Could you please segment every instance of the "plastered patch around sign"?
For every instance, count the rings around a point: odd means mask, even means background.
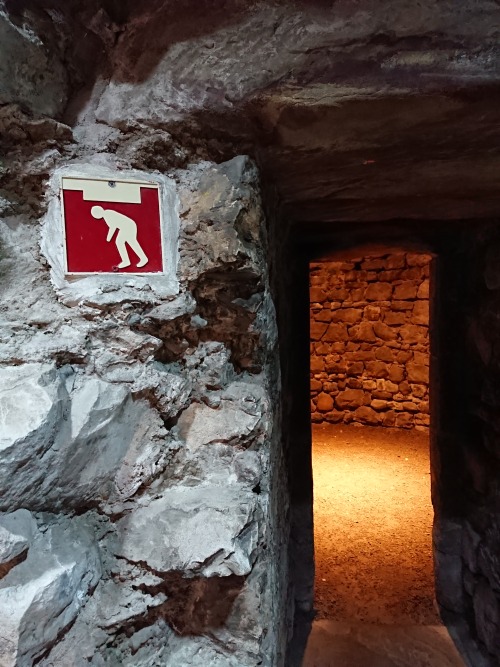
[[[86,164],[67,167],[57,171],[51,179],[48,192],[49,206],[43,225],[41,248],[52,268],[51,279],[63,301],[70,303],[81,300],[96,303],[108,303],[125,298],[153,301],[178,293],[176,274],[178,227],[178,206],[175,183],[163,175],[113,169],[107,166]]]

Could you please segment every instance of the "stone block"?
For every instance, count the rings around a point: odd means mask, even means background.
[[[370,379],[368,380],[363,380],[363,388],[366,390],[371,391],[376,389],[377,387],[377,382],[374,380]]]
[[[399,391],[399,386],[395,383],[390,381],[390,380],[381,379],[377,381],[377,388],[383,391],[390,392],[388,393],[394,394]]]
[[[335,404],[338,409],[353,409],[363,405],[367,402],[368,396],[362,389],[349,389],[342,390],[335,398]]]
[[[392,341],[397,338],[397,334],[393,328],[385,323],[380,321],[373,323],[373,329],[377,337],[385,341]]]
[[[365,320],[372,321],[376,321],[380,319],[381,315],[381,308],[373,305],[369,305],[364,307],[363,316]]]
[[[331,323],[324,334],[322,339],[327,342],[347,341],[349,338],[346,325],[339,323]]]
[[[375,352],[373,348],[368,351],[361,350],[354,352],[350,355],[350,359],[354,361],[375,361]]]
[[[408,317],[405,311],[395,312],[397,311],[385,311],[383,319],[386,324],[390,326],[396,326],[404,324],[407,321]]]
[[[411,318],[411,322],[418,325],[423,325],[428,326],[429,322],[429,302],[426,300],[420,300],[415,302],[413,309]]]
[[[386,400],[390,400],[393,398],[393,394],[389,392],[377,389],[372,391],[371,396],[375,399]]]
[[[364,270],[370,271],[382,269],[386,268],[387,264],[385,263],[387,262],[386,258],[369,258],[364,260],[361,264],[361,268]]]
[[[310,332],[311,340],[316,341],[321,340],[328,328],[328,324],[323,322],[313,321],[311,323]]]
[[[397,383],[401,383],[404,378],[404,367],[394,364],[389,367],[388,378],[393,382]]]
[[[389,367],[384,362],[376,360],[378,361],[367,361],[365,364],[366,370],[368,375],[373,378],[387,378],[389,374]]]
[[[415,417],[415,423],[420,425],[421,426],[426,427],[430,426],[430,415],[421,414],[417,414]]]
[[[336,359],[334,355],[330,355],[325,358],[325,369],[328,373],[336,375],[341,374],[345,374],[347,370],[347,362],[340,358]]]
[[[428,265],[432,260],[432,256],[425,253],[407,253],[406,259],[408,266],[413,267],[423,267]]]
[[[311,303],[322,303],[327,300],[328,300],[328,296],[325,290],[322,286],[317,287],[312,287],[309,294]]]
[[[388,270],[400,269],[404,268],[406,263],[406,259],[404,254],[391,254],[385,261],[385,265]]]
[[[364,305],[364,295],[365,287],[363,286],[364,287],[359,287],[352,290],[351,291],[350,297],[353,304],[360,305]]]
[[[332,319],[333,311],[328,308],[329,309],[325,308],[317,312],[315,318],[314,318],[316,322],[328,323],[332,321]]]
[[[318,380],[313,378],[310,382],[311,390],[314,391],[321,391],[323,384],[322,382]]]
[[[429,366],[429,360],[430,362],[429,354],[426,350],[426,352],[415,351],[413,354],[413,361],[417,364]]]
[[[407,281],[395,286],[393,294],[393,298],[397,300],[412,300],[416,298],[417,292],[417,285],[412,281]]]
[[[376,349],[375,354],[376,359],[381,361],[388,362],[392,362],[394,359],[394,353],[392,349],[386,346],[382,346]]]
[[[366,289],[364,294],[364,298],[369,301],[385,301],[390,299],[392,295],[393,289],[392,285],[389,283],[381,282],[370,284]]]
[[[341,288],[335,288],[333,289],[329,289],[327,296],[330,301],[334,301],[343,302],[349,298],[349,293],[347,289]]]
[[[342,308],[332,313],[332,321],[337,322],[342,322],[348,324],[355,324],[361,321],[363,313],[362,309],[348,308]]]
[[[384,400],[378,399],[373,399],[370,404],[370,405],[373,409],[378,411],[383,410],[385,410],[388,406],[388,402]]]
[[[399,385],[399,390],[403,395],[407,395],[411,393],[411,388],[410,384],[406,381],[402,381]]]
[[[396,424],[396,414],[393,410],[389,410],[382,415],[382,423],[384,427],[394,427]]]
[[[424,280],[420,285],[418,288],[417,293],[417,298],[422,299],[429,299],[430,295],[430,281],[428,280]]]
[[[230,575],[247,576],[251,570],[259,549],[259,528],[261,516],[257,495],[236,485],[223,486],[208,485],[192,487],[172,487],[162,492],[161,496],[139,506],[117,523],[118,541],[115,550],[116,555],[135,563],[145,563],[158,573],[183,572],[186,576],[225,577]],[[154,531],[148,530],[146,526],[156,526]],[[146,533],[149,539],[144,539]]]
[[[315,373],[324,371],[325,367],[325,365],[324,358],[319,356],[312,356],[310,362],[310,368],[311,372]]]
[[[371,322],[362,322],[354,327],[349,329],[349,334],[354,341],[361,342],[367,342],[372,343],[376,341],[377,339],[374,332],[374,327]]]
[[[404,412],[400,412],[400,413],[396,415],[395,424],[396,428],[411,428],[413,425],[413,416],[409,414]]]
[[[391,307],[393,311],[412,311],[413,309],[413,302],[411,301],[399,300],[393,300],[391,303]]]
[[[333,409],[334,405],[333,397],[326,393],[322,393],[318,395],[316,403],[317,410],[321,412],[329,412]]]
[[[409,362],[406,367],[407,371],[407,376],[410,383],[428,384],[429,380],[429,367],[421,364],[417,364],[413,362]]]
[[[428,332],[426,327],[419,326],[411,324],[406,324],[399,328],[399,334],[404,343],[413,344],[426,342]]]
[[[352,363],[348,365],[347,370],[348,373],[352,375],[360,375],[362,374],[364,370],[364,366],[363,362],[359,361]]]
[[[369,406],[361,406],[354,411],[354,419],[359,422],[364,424],[371,425],[378,425],[381,421],[381,415]]]

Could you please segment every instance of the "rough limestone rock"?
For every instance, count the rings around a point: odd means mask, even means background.
[[[93,378],[77,378],[74,389],[70,392],[71,406],[71,434],[69,439],[59,445],[58,452],[58,498],[67,498],[70,505],[85,499],[89,502],[99,501],[112,507],[133,495],[138,488],[165,465],[168,449],[161,441],[165,433],[160,419],[154,414],[146,401],[132,399],[129,391],[123,386],[115,385]]]
[[[29,504],[28,499],[25,495],[28,489],[37,487],[44,483],[46,472],[39,462],[49,452],[63,420],[66,394],[62,377],[49,364],[28,364],[19,366],[1,368],[0,374],[0,508],[7,511],[25,503]]]
[[[180,435],[185,439],[186,445],[191,451],[196,451],[199,447],[213,443],[231,443],[234,439],[242,440],[252,433],[259,421],[260,415],[249,414],[228,401],[222,401],[220,407],[214,408],[201,404],[192,404],[182,415],[179,421]]]
[[[0,573],[1,575],[3,565],[6,572],[9,564],[27,551],[35,533],[36,529],[36,524],[32,517],[31,513],[26,510],[21,509],[9,514],[0,515]]]
[[[224,163],[196,159],[185,169],[186,150],[172,169],[167,133],[146,128],[133,133],[94,124],[92,107],[99,95],[90,90],[91,101],[71,130],[52,121],[41,127],[21,113],[0,109],[0,135],[6,113],[9,124],[8,186],[0,205],[8,216],[0,227],[0,363],[11,375],[0,378],[9,391],[9,417],[1,413],[14,442],[0,440],[0,510],[31,510],[40,528],[31,539],[7,527],[2,535],[7,572],[2,581],[15,603],[9,624],[5,624],[6,660],[17,667],[99,667],[195,664],[245,667],[277,665],[277,652],[283,653],[284,633],[278,634],[278,606],[285,606],[284,581],[278,571],[276,554],[283,539],[269,530],[271,511],[269,464],[279,439],[272,434],[277,408],[277,330],[266,265],[266,229],[255,164],[243,155]],[[170,194],[165,222],[170,230],[168,276],[114,277],[68,280],[63,276],[57,174],[84,167],[96,175],[115,170],[144,174],[161,181]],[[84,8],[26,11],[26,25],[57,21],[57,29],[49,33],[65,57],[105,36],[109,48],[117,38],[116,29],[92,1]],[[85,13],[85,40],[72,43],[65,28],[78,22]],[[89,69],[78,70],[75,60],[68,73],[73,87]],[[38,599],[45,611],[34,632],[30,619],[39,614]],[[99,544],[100,564],[96,562],[94,541]],[[68,118],[77,112],[77,104],[68,108]],[[40,553],[45,569],[33,562]],[[30,407],[36,397],[38,411]]]
[[[7,399],[3,403],[4,425],[0,463],[2,482],[1,507],[6,510],[22,504],[33,509],[51,510],[63,506],[72,507],[82,502],[99,504],[113,512],[144,483],[164,467],[169,454],[167,447],[161,443],[164,432],[163,425],[145,400],[134,400],[126,387],[71,373],[65,382],[62,374],[47,366],[27,365],[4,371],[4,379],[12,383]],[[17,405],[36,400],[36,406],[28,413],[26,421],[20,420]],[[46,468],[40,465],[40,456],[44,460]]]
[[[164,492],[160,498],[151,501],[147,506],[138,508],[118,522],[119,542],[116,555],[137,563],[144,562],[152,569],[158,572],[182,571],[189,575],[215,576],[248,575],[256,556],[256,551],[259,541],[259,509],[256,496],[243,490],[237,486],[220,487],[216,486],[200,486],[191,488],[171,488]],[[155,531],[147,531],[146,526],[156,526]]]
[[[0,42],[2,46],[2,56],[0,60],[0,104],[16,102],[28,107],[36,113],[57,117],[62,111],[67,100],[68,88],[66,71],[56,55],[50,52],[39,37],[26,25],[21,27],[12,23],[4,10],[2,1],[0,5]]]
[[[101,567],[97,549],[83,522],[75,521],[56,525],[37,535],[29,550],[27,559],[12,569],[0,582],[0,608],[2,612],[2,622],[0,626],[0,664],[4,667],[30,667],[36,659],[42,655],[46,649],[72,622],[98,581],[101,573]]]

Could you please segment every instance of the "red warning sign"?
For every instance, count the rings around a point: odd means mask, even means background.
[[[62,182],[62,191],[61,195],[65,237],[66,267],[68,273],[119,273],[138,274],[163,272],[164,266],[159,184],[143,181],[110,180],[70,177],[63,177]]]

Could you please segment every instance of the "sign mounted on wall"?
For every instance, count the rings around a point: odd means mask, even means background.
[[[164,257],[160,187],[157,182],[119,179],[113,180],[72,176],[64,176],[62,180],[61,201],[64,229],[65,267],[67,274],[155,274],[165,271]]]

